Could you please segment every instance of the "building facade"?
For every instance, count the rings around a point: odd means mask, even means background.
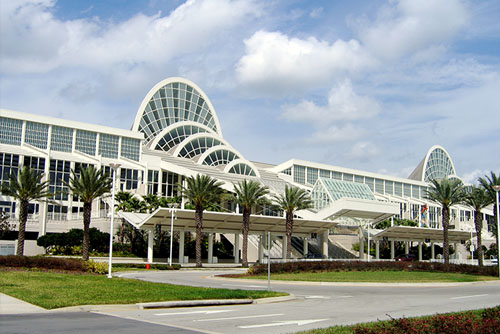
[[[117,175],[119,190],[132,192],[138,196],[149,194],[170,197],[178,195],[176,186],[185,177],[200,173],[209,175],[223,182],[223,188],[232,192],[235,183],[245,179],[255,180],[267,186],[273,194],[283,193],[286,185],[298,186],[309,191],[314,201],[314,209],[300,212],[299,216],[314,219],[333,220],[344,226],[359,226],[393,216],[416,221],[421,227],[440,228],[440,208],[424,198],[429,180],[442,177],[457,178],[456,173],[450,156],[442,146],[433,146],[408,178],[403,178],[294,159],[275,165],[249,161],[224,139],[218,117],[208,97],[194,82],[181,78],[170,78],[160,82],[152,88],[141,103],[131,130],[126,130],[0,109],[0,181],[5,182],[10,174],[17,171],[25,165],[44,173],[57,204],[31,203],[27,231],[32,233],[31,240],[48,232],[59,232],[81,226],[83,203],[68,193],[63,181],[68,181],[72,170],[78,171],[90,165],[110,171],[110,163],[120,163]],[[452,209],[452,224],[456,230],[473,231],[473,218],[470,208],[458,205]],[[93,204],[93,225],[106,231],[109,213],[109,201],[102,199]],[[16,222],[18,207],[13,199],[0,194],[0,209],[10,215],[12,223]],[[351,203],[357,203],[359,215],[342,214]],[[272,215],[280,214],[264,206],[255,214]],[[226,202],[225,209],[231,211],[238,209]],[[379,212],[370,215],[366,212]]]

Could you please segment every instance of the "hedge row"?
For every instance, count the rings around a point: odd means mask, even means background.
[[[479,315],[469,312],[445,315],[436,315],[431,317],[407,319],[408,318],[396,319],[367,326],[360,325],[354,327],[353,332],[356,334],[441,334],[491,334],[500,333],[500,306],[483,310]]]
[[[48,257],[35,256],[31,257],[25,256],[7,255],[9,256],[0,256],[0,267],[32,268],[48,269],[73,271],[82,272],[87,272],[88,268],[85,262],[79,259],[58,258]]]
[[[428,271],[456,273],[471,274],[487,276],[498,276],[498,267],[494,266],[485,266],[481,267],[472,265],[458,264],[446,264],[434,262],[422,262],[418,261],[412,262],[386,261],[373,261],[369,262],[361,261],[304,261],[298,262],[279,263],[271,264],[271,273],[278,273],[310,272],[317,271],[383,271],[391,270],[400,271]],[[248,275],[261,275],[267,273],[267,264],[257,264],[250,268]]]

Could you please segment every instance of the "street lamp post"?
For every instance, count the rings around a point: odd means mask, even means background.
[[[168,203],[168,207],[170,208],[171,218],[170,240],[170,245],[169,262],[169,266],[172,266],[172,262],[173,242],[173,228],[174,218],[175,212],[178,206],[178,204],[176,203]]]
[[[496,209],[497,215],[497,233],[498,239],[496,240],[500,240],[500,214],[499,197],[500,185],[494,185],[493,188],[496,193],[496,205],[497,211]],[[498,243],[497,246],[497,261],[499,272],[499,278],[500,276],[500,246]]]
[[[112,178],[112,194],[111,209],[110,232],[109,256],[108,265],[108,278],[112,278],[112,252],[113,240],[114,220],[114,214],[115,208],[114,210],[115,202],[115,197],[116,179],[115,181],[116,176],[116,172],[118,168],[119,168],[121,164],[117,163],[111,163],[110,166],[111,167],[113,171]]]

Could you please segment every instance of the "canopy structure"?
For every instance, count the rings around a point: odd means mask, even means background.
[[[124,219],[135,227],[144,229],[151,228],[157,225],[170,226],[172,222],[172,214],[174,214],[173,226],[173,230],[196,231],[195,210],[179,209],[175,209],[175,213],[170,208],[160,208],[150,214],[127,212],[119,212],[118,215]],[[242,228],[242,214],[234,213],[204,211],[203,216],[203,228],[204,232],[226,233],[239,233]],[[279,235],[285,234],[286,230],[285,221],[283,217],[256,215],[250,215],[250,234],[260,234],[268,232]],[[309,236],[313,233],[321,233],[334,227],[338,224],[331,221],[294,218],[293,234],[297,236]]]
[[[372,238],[375,240],[380,240],[385,239],[389,240],[406,241],[441,242],[443,242],[443,231],[440,229],[427,228],[403,226],[393,226],[378,233]],[[470,239],[477,234],[474,232],[452,230],[448,230],[449,243],[459,243]]]
[[[384,202],[373,200],[347,198],[342,198],[337,200],[318,212],[318,217],[325,219],[330,219],[334,220],[342,217],[359,218],[372,220],[374,223],[391,217],[394,215],[399,214],[399,204],[395,203]]]

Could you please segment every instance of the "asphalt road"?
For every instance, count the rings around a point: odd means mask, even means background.
[[[9,315],[0,315],[0,333],[5,334],[44,334],[73,333],[78,334],[93,333],[126,334],[146,333],[151,334],[197,334],[199,332],[167,326],[152,324],[147,322],[124,319],[123,317],[117,317],[85,312],[55,313],[31,314]]]
[[[120,311],[106,313],[114,316],[201,331],[207,333],[291,333],[307,329],[388,319],[406,316],[415,316],[496,306],[500,304],[500,281],[470,284],[426,285],[419,286],[404,284],[394,284],[386,287],[374,284],[312,284],[304,283],[288,284],[272,281],[272,290],[292,293],[298,298],[293,301],[269,304],[168,309]],[[267,281],[256,281],[215,279],[210,276],[229,271],[225,270],[197,271],[188,271],[119,273],[120,276],[157,282],[238,289],[267,289]]]

